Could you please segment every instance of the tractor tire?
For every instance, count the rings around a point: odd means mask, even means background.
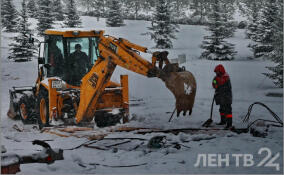
[[[120,123],[121,118],[122,120],[122,116],[121,114],[115,115],[111,114],[107,112],[102,112],[102,111],[100,112],[96,112],[95,117],[95,122],[98,127],[104,127],[113,126],[117,124],[118,123]]]
[[[23,123],[26,124],[31,124],[35,122],[34,115],[33,116],[34,102],[34,98],[31,98],[33,97],[26,95],[24,95],[20,98],[19,103],[19,111],[20,117]]]
[[[39,129],[42,129],[44,127],[48,127],[49,125],[49,106],[48,91],[44,89],[40,89],[39,94],[37,100],[37,117],[38,117],[37,119],[39,127]]]

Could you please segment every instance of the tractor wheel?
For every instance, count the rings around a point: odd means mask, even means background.
[[[34,122],[33,114],[34,104],[34,100],[33,98],[28,96],[29,95],[24,95],[20,98],[19,103],[19,109],[20,117],[23,123],[26,124],[30,124]]]
[[[38,120],[38,124],[40,129],[43,129],[41,128],[49,126],[49,107],[48,92],[44,89],[40,89],[40,90],[37,101],[37,105],[38,115],[37,114]]]
[[[95,122],[98,127],[102,127],[113,126],[117,124],[118,123],[120,123],[121,118],[122,120],[122,115],[120,114],[114,115],[107,112],[105,112],[99,111],[101,112],[96,112],[95,117]]]

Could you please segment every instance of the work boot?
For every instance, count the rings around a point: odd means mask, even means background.
[[[227,124],[225,128],[226,129],[231,129],[232,127],[232,118],[226,118],[227,120],[226,124],[227,122]]]
[[[218,124],[217,122],[217,125],[225,125],[226,124],[226,120],[225,115],[221,115],[221,120]]]

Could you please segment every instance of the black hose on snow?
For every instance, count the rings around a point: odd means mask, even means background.
[[[258,119],[252,122],[248,125],[248,129],[249,128],[258,121],[264,121],[274,123],[281,124],[279,125],[272,125],[274,126],[283,127],[283,122],[278,115],[273,112],[269,107],[264,104],[260,102],[256,102],[252,104],[251,104],[248,109],[248,112],[243,120],[243,122],[247,122],[249,121],[253,106],[257,104],[261,106],[262,106],[267,109],[272,116],[276,121],[262,119]]]

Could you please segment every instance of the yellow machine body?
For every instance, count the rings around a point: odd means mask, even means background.
[[[67,116],[75,118],[75,123],[79,123],[83,121],[92,121],[94,116],[98,123],[111,113],[114,115],[113,109],[118,109],[123,120],[126,122],[129,114],[129,96],[128,75],[121,75],[120,79],[120,83],[109,81],[116,67],[119,66],[142,75],[149,77],[157,77],[166,82],[169,73],[174,72],[183,71],[176,65],[171,65],[167,58],[159,57],[159,51],[152,55],[152,63],[140,56],[139,52],[148,52],[147,48],[132,43],[125,39],[104,35],[104,31],[100,30],[101,31],[82,29],[51,29],[45,31],[45,40],[43,43],[43,57],[39,56],[38,73],[38,77],[34,87],[32,88],[33,96],[27,97],[30,100],[34,100],[34,110],[33,112],[37,114],[39,122],[42,126],[47,126],[50,122]],[[78,80],[73,80],[77,72],[68,66],[72,61],[72,52],[76,50],[77,44],[80,44],[82,50],[87,56],[88,65],[83,70],[87,72]],[[25,119],[31,112],[27,109],[18,108],[21,104],[14,104],[12,99],[17,97],[18,90],[11,90],[10,94],[11,98],[10,109],[7,115],[12,118],[25,112]],[[166,70],[162,68],[161,64],[156,68],[157,61],[166,63]],[[72,64],[74,67],[82,65],[80,59],[78,63]],[[193,103],[190,108],[185,106],[182,110],[191,110]],[[60,57],[64,61],[60,64],[57,63]],[[56,68],[56,63],[61,66]],[[24,102],[29,100],[22,100]]]

